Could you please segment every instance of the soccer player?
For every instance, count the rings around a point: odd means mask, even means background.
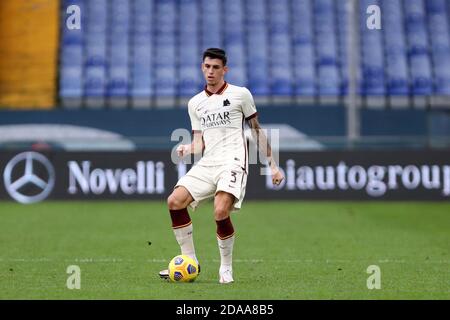
[[[193,142],[188,145],[180,145],[177,149],[178,156],[183,157],[190,154],[202,153],[202,157],[177,183],[167,201],[174,233],[182,254],[190,256],[198,262],[195,252],[193,237],[193,226],[187,209],[189,205],[193,210],[204,200],[214,197],[214,216],[217,226],[217,238],[221,261],[219,272],[219,283],[233,283],[232,266],[232,256],[235,237],[234,229],[229,213],[240,209],[245,193],[248,169],[248,152],[244,134],[244,119],[249,125],[261,152],[266,156],[271,169],[273,183],[279,185],[284,178],[272,156],[271,148],[259,124],[256,109],[253,98],[248,89],[230,84],[225,81],[224,77],[228,70],[226,52],[218,48],[209,48],[203,54],[202,70],[206,83],[204,90],[193,97],[188,104],[188,112],[190,117],[193,135]],[[168,270],[162,270],[159,274],[161,278],[168,278]]]

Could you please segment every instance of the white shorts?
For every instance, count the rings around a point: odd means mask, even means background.
[[[239,166],[234,165],[212,166],[208,166],[194,165],[186,174],[186,175],[180,178],[175,187],[182,186],[186,188],[194,199],[190,206],[194,210],[202,201],[214,197],[218,191],[223,191],[232,194],[235,198],[233,211],[239,210],[245,195],[245,191],[247,179],[247,173]]]

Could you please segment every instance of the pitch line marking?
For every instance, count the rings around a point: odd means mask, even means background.
[[[259,263],[275,261],[282,263],[323,263],[327,264],[342,263],[365,263],[369,262],[402,264],[409,263],[427,263],[446,264],[450,264],[450,260],[416,260],[394,259],[360,259],[362,260],[354,259],[306,259],[260,259],[254,258],[256,259],[234,259],[233,262],[240,263]],[[55,259],[46,257],[32,258],[0,258],[0,262],[63,262],[94,263],[136,263],[140,262],[147,263],[168,263],[170,259],[159,258],[145,259],[128,259],[112,257],[108,258],[91,258],[93,257],[66,259]],[[215,263],[220,262],[220,259],[201,259],[205,262],[213,262]]]

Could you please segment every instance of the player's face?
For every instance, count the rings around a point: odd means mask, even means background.
[[[218,59],[213,59],[209,57],[206,57],[203,62],[202,65],[202,71],[204,75],[206,81],[209,86],[214,86],[222,82],[223,79],[225,74],[228,70],[227,66],[223,66],[223,64],[222,60]]]

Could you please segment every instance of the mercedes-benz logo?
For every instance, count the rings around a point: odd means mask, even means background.
[[[5,188],[12,198],[21,203],[26,204],[34,203],[44,200],[50,193],[54,187],[55,179],[55,172],[53,167],[49,160],[44,156],[35,152],[24,152],[17,155],[8,162],[5,168],[3,177],[4,179]]]

